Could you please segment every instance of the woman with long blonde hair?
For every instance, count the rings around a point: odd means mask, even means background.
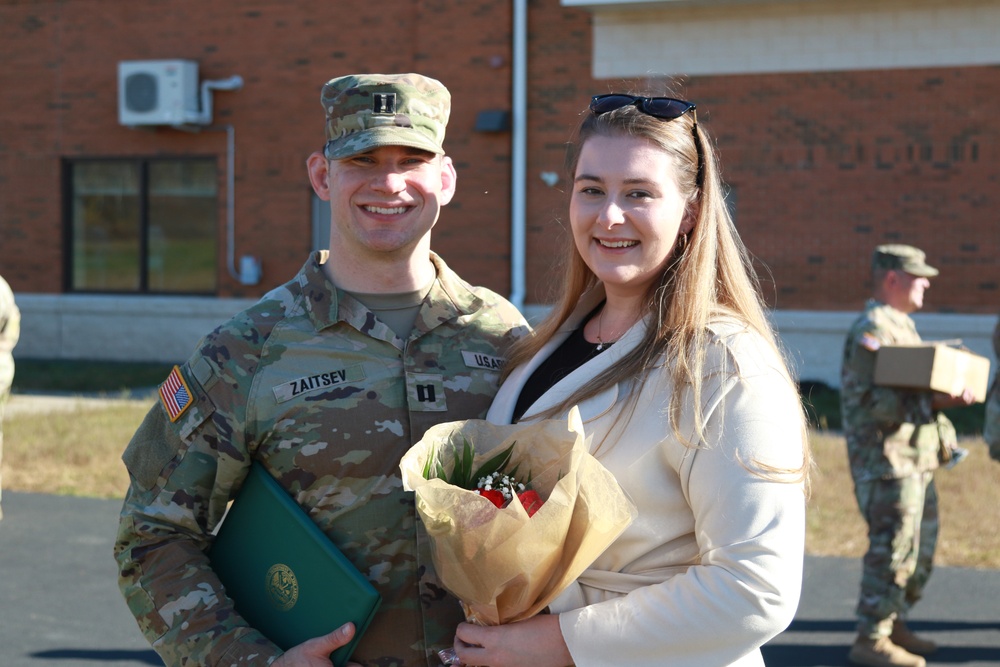
[[[594,96],[570,147],[568,165],[572,181],[569,215],[572,238],[562,292],[549,317],[512,351],[505,380],[487,418],[499,424],[558,417],[578,405],[593,454],[610,470],[638,508],[638,518],[545,613],[523,622],[491,628],[462,624],[457,628],[455,650],[463,664],[495,667],[629,664],[655,666],[763,665],[759,647],[791,623],[801,590],[805,503],[809,454],[799,396],[765,314],[748,257],[725,205],[718,167],[708,136],[697,121],[694,104],[673,98],[613,94]]]

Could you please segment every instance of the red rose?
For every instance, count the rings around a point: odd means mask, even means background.
[[[501,508],[504,506],[506,501],[502,492],[498,490],[486,490],[480,489],[476,492],[483,497],[491,501],[496,507]]]
[[[517,495],[528,515],[530,517],[541,507],[543,503],[538,494],[538,493],[533,490],[528,490],[517,494]]]

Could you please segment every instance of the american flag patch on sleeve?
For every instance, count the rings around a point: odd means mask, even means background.
[[[175,422],[193,402],[191,392],[178,366],[175,365],[167,379],[159,388],[159,395],[171,422]]]
[[[877,338],[869,333],[864,333],[859,340],[859,345],[864,348],[872,352],[880,350],[881,344]]]

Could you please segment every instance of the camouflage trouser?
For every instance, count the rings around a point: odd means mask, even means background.
[[[938,504],[932,471],[899,479],[877,480],[856,484],[855,491],[861,512],[869,527],[869,548],[864,557],[860,599],[857,608],[859,634],[874,638],[890,635],[894,618],[905,617],[907,610],[918,601],[930,576],[939,527]]]

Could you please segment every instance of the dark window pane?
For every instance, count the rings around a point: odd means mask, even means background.
[[[150,292],[214,292],[216,285],[217,227],[217,210],[216,205],[217,185],[215,163],[208,160],[164,160],[151,163],[149,169],[149,237],[148,284]]]
[[[109,160],[77,161],[70,165],[71,289],[83,291],[193,293],[213,293],[216,288],[218,242],[217,177],[214,159],[166,159],[162,160]]]
[[[139,213],[139,166],[133,163],[96,162],[73,165],[72,177],[73,287],[82,290],[131,291],[139,289],[140,232]]]

